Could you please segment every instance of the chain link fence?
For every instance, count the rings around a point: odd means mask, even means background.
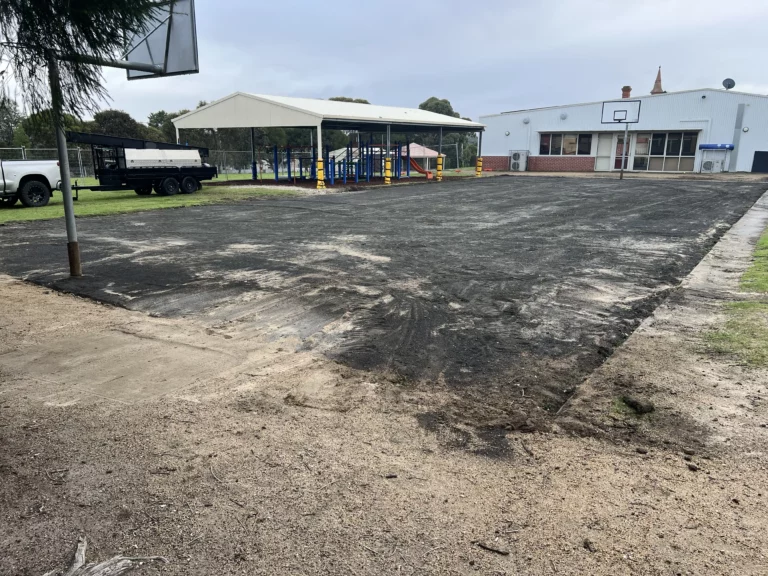
[[[251,178],[252,151],[211,150],[207,163],[218,166],[220,177],[226,180]],[[25,148],[0,148],[0,160],[59,160],[56,148]],[[85,178],[94,177],[93,159],[89,148],[68,148],[68,154],[71,174],[72,178]],[[291,150],[291,177],[299,177],[300,171],[306,177],[311,169],[312,155],[307,148],[297,148]],[[258,173],[265,178],[274,177],[275,169],[275,153],[273,147],[259,147],[256,151]],[[459,147],[455,144],[444,145],[443,152],[446,156],[445,169],[454,168],[457,164],[461,167]],[[277,167],[279,176],[286,177],[288,173],[288,159],[286,150],[282,148],[277,150]]]
[[[25,148],[0,148],[0,160],[54,160],[58,161],[58,152],[56,148]],[[72,178],[86,178],[94,176],[93,161],[90,149],[72,148],[68,148],[68,156]]]

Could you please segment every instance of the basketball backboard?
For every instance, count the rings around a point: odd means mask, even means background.
[[[123,59],[131,62],[161,67],[156,72],[128,70],[126,77],[130,80],[198,73],[199,69],[194,0],[174,0],[158,7],[153,17],[142,32],[129,39]]]
[[[606,124],[621,124],[638,123],[640,118],[641,101],[637,100],[633,100],[623,99],[623,100],[603,102],[603,106],[601,123]]]

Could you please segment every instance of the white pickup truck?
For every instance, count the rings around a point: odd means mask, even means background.
[[[60,170],[58,161],[37,161],[33,160],[11,161],[0,161],[0,206],[10,207],[20,200],[25,207],[41,207],[48,204],[53,190],[60,188]]]

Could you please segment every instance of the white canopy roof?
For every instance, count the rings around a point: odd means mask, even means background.
[[[176,118],[172,120],[177,129],[223,128],[316,127],[320,125],[324,128],[378,132],[386,130],[386,126],[390,125],[393,132],[433,132],[443,128],[444,132],[479,132],[486,128],[482,124],[418,109],[374,105],[305,98],[257,95],[237,92],[226,97]]]

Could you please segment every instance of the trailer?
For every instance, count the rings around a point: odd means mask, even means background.
[[[178,193],[191,194],[202,187],[202,182],[217,177],[219,169],[206,163],[210,152],[207,148],[193,147],[170,143],[76,132],[67,132],[67,142],[90,145],[92,153],[95,173],[100,185],[90,186],[72,186],[76,194],[80,190],[108,191],[133,190],[140,196],[150,195],[153,191],[162,196],[171,196]]]

